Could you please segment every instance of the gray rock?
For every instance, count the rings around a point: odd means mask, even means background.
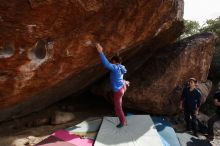
[[[220,136],[220,121],[216,121],[213,126],[214,132],[215,137],[216,136]]]
[[[44,125],[49,124],[50,120],[50,118],[48,117],[43,117],[45,118],[38,119],[34,121],[33,126],[40,126]]]
[[[73,120],[74,118],[75,120],[75,115],[72,113],[66,112],[56,111],[52,117],[51,122],[52,125],[56,125],[66,123]]]
[[[12,144],[12,146],[25,146],[29,145],[29,143],[28,139],[24,138],[26,139],[19,139],[15,140]]]

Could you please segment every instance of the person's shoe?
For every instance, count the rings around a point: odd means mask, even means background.
[[[214,136],[210,135],[205,136],[208,138],[206,139],[210,141],[214,140]]]
[[[118,128],[122,128],[120,127],[127,126],[128,125],[126,121],[124,124],[121,123],[116,126]]]
[[[116,126],[118,128],[122,128],[124,125],[121,123]]]
[[[186,128],[185,131],[188,132],[192,132],[192,129],[190,128]]]
[[[198,137],[198,133],[197,132],[193,132],[193,135],[197,137]]]

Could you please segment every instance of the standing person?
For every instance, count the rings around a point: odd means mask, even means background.
[[[110,75],[111,83],[114,93],[114,102],[115,112],[118,117],[120,121],[120,123],[116,126],[119,128],[124,127],[122,126],[127,126],[127,124],[124,113],[122,107],[122,98],[125,92],[127,87],[129,86],[129,82],[124,80],[123,77],[123,76],[127,71],[125,67],[121,63],[122,61],[120,57],[118,56],[113,56],[111,59],[111,64],[108,60],[104,55],[102,46],[100,44],[96,44],[97,51],[98,51],[102,62],[105,68],[109,70],[110,71]]]
[[[191,130],[191,125],[192,127],[193,133],[196,137],[197,135],[197,130],[198,125],[196,115],[197,117],[199,109],[201,102],[201,94],[196,88],[197,80],[194,78],[190,78],[188,82],[189,86],[183,89],[183,90],[180,103],[180,109],[184,111],[184,113],[186,125],[187,130]]]
[[[220,81],[218,84],[218,92],[217,90],[214,96],[214,104],[217,108],[216,110],[216,114],[211,117],[208,121],[208,137],[210,140],[214,138],[213,126],[216,121],[220,121]]]

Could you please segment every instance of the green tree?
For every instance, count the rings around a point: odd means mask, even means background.
[[[203,24],[200,30],[200,32],[205,32],[209,31],[214,32],[219,36],[220,36],[220,17],[217,18],[213,20],[214,19],[211,19],[207,20],[205,24]]]
[[[188,20],[184,20],[184,24],[185,28],[184,33],[181,35],[181,39],[184,38],[188,37],[195,34],[200,33],[200,28],[201,28],[200,24],[196,21]]]

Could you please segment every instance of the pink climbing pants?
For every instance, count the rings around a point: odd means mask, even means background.
[[[122,98],[127,88],[128,85],[125,81],[125,85],[119,90],[120,91],[114,92],[114,100],[115,112],[119,119],[121,124],[125,125],[126,121],[124,113],[122,107]]]

